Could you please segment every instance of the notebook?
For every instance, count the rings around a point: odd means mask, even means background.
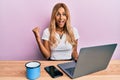
[[[60,64],[56,65],[65,72],[69,77],[73,79],[74,78],[76,78],[82,76],[88,75],[88,74],[96,72],[102,70],[106,69],[109,63],[114,52],[117,45],[116,43],[114,44],[108,44],[96,46],[81,48],[79,53],[79,57],[77,61],[78,62],[73,61],[65,63]]]

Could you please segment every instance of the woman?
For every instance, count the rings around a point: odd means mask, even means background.
[[[55,60],[70,60],[72,59],[77,60],[78,56],[77,50],[77,46],[79,35],[77,31],[77,29],[76,29],[72,27],[71,28],[70,19],[70,13],[67,6],[63,3],[59,3],[55,5],[52,12],[50,23],[49,27],[44,30],[42,38],[43,41],[41,41],[41,37],[39,33],[39,28],[37,27],[33,29],[34,34],[36,38],[39,48],[46,59]]]

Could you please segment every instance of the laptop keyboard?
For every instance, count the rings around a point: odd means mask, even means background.
[[[65,69],[66,71],[72,75],[73,75],[75,68],[76,67],[71,67],[73,68],[69,68]]]

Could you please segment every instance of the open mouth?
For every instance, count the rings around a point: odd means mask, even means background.
[[[59,25],[63,25],[65,22],[66,21],[58,21]]]

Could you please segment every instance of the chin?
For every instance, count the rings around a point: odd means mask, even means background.
[[[62,28],[66,25],[59,25],[60,28]]]

